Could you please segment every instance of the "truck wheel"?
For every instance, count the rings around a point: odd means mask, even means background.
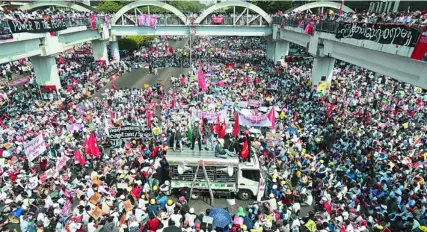
[[[252,192],[248,190],[240,190],[238,194],[238,198],[241,200],[250,200],[252,197]]]

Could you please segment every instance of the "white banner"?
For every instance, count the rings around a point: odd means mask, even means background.
[[[271,127],[272,125],[270,120],[268,119],[267,114],[261,114],[260,112],[256,112],[255,110],[242,109],[239,114],[239,124],[241,125],[255,127]]]
[[[226,111],[214,112],[213,113],[209,112],[205,112],[200,110],[194,109],[192,112],[192,117],[195,118],[197,117],[201,119],[206,119],[211,123],[213,123],[217,121],[218,116],[219,116],[221,124],[225,119],[226,123],[228,120]]]
[[[24,150],[27,157],[30,162],[36,158],[41,154],[46,151],[46,145],[43,139],[42,134],[39,134],[38,136],[29,142],[24,145]]]

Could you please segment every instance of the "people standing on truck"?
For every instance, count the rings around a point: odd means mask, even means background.
[[[207,119],[205,117],[203,120],[203,127],[204,137],[206,141],[205,151],[206,150],[210,150],[215,148],[214,145],[214,136],[212,132],[211,126],[209,124]]]
[[[194,122],[192,127],[191,129],[192,135],[191,150],[194,150],[195,143],[197,140],[198,144],[199,150],[202,150],[201,135],[202,134],[200,124],[198,119],[196,118],[195,122]]]

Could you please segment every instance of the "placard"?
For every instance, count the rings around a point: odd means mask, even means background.
[[[66,20],[58,19],[48,21],[42,20],[44,19],[36,20],[30,20],[32,19],[24,21],[18,21],[10,20],[9,19],[8,24],[12,33],[21,33],[25,32],[32,33],[40,33],[53,32],[62,30],[67,29],[67,25],[65,21]]]
[[[213,224],[213,217],[207,216],[203,216],[202,221],[203,223],[212,224]]]
[[[98,207],[95,207],[95,208],[91,214],[92,217],[96,220],[101,216],[103,211]]]
[[[117,139],[134,138],[151,137],[152,135],[151,128],[146,126],[121,126],[123,127],[115,128],[109,128],[108,133],[109,131],[109,138],[112,139]]]
[[[29,142],[24,145],[24,150],[27,157],[30,162],[36,158],[41,154],[46,151],[46,146],[41,133],[38,136]]]
[[[100,193],[96,193],[90,198],[89,203],[90,203],[94,205],[97,205],[99,200],[100,199],[102,195]]]
[[[128,200],[123,203],[126,211],[127,212],[131,211],[133,208],[133,206],[131,202],[129,201],[131,200]]]

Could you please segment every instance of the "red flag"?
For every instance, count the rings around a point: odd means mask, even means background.
[[[171,107],[172,109],[175,108],[176,102],[176,95],[174,91],[172,95],[172,100]]]
[[[246,159],[249,155],[249,144],[247,138],[244,143],[241,151],[240,154],[243,159]]]
[[[98,147],[96,143],[96,140],[94,132],[92,132],[89,137],[89,138],[85,140],[84,145],[85,152],[89,155],[91,155],[95,157],[99,158],[100,152]]]
[[[233,136],[237,137],[239,134],[239,115],[237,112],[236,116],[232,135]]]
[[[217,123],[215,129],[216,133],[218,133],[219,134],[221,130],[221,128],[220,119],[218,115],[217,117]]]
[[[115,119],[116,118],[115,114],[111,109],[109,113],[111,118],[111,119]]]
[[[201,133],[204,134],[205,133],[204,130],[204,119],[202,115],[201,126]]]
[[[341,14],[343,13],[343,6],[344,0],[341,0],[339,11],[338,13]]]
[[[219,133],[219,137],[221,138],[225,138],[226,130],[226,123],[224,119],[223,125],[222,123],[221,128]]]
[[[1,118],[0,119],[0,125],[4,131],[6,128],[6,126]]]
[[[75,151],[74,158],[77,161],[82,165],[85,165],[86,161],[82,155],[80,151],[80,149],[78,149]]]
[[[150,127],[151,127],[151,113],[148,109],[146,114],[147,118],[147,126]]]
[[[112,88],[116,91],[118,90],[118,87],[114,84],[112,84]]]
[[[268,114],[267,116],[272,125],[272,129],[275,129],[276,123],[275,112],[273,107]]]

